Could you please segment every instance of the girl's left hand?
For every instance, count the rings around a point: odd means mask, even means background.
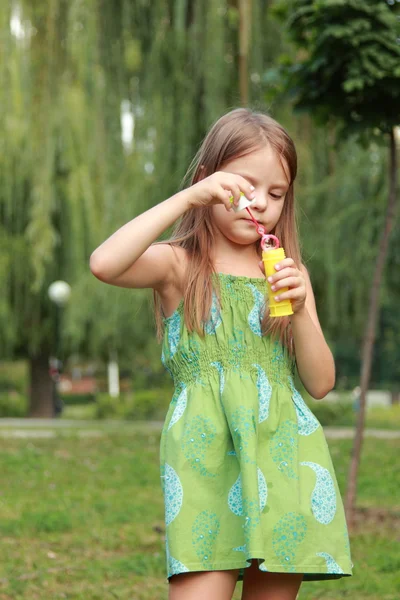
[[[272,276],[268,277],[268,282],[271,286],[272,291],[276,293],[275,299],[278,301],[287,299],[291,299],[294,314],[304,307],[306,298],[306,282],[302,272],[296,266],[292,258],[286,258],[275,265],[276,273]],[[260,260],[259,265],[261,270],[265,276],[264,264]],[[290,288],[285,292],[279,293],[280,288]]]

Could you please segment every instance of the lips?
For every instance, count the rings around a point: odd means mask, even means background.
[[[250,223],[254,226],[255,226],[254,222],[250,219],[242,218],[244,219],[240,219]],[[260,221],[259,223],[261,224]]]

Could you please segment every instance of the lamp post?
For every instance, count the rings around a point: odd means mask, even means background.
[[[68,302],[71,294],[71,287],[66,281],[58,280],[49,285],[48,292],[49,298],[55,305],[56,312],[55,315],[55,356],[50,359],[50,375],[53,382],[53,406],[54,416],[58,416],[61,414],[63,407],[61,399],[59,395],[59,384],[62,367],[62,363],[61,359],[62,355],[61,335],[61,324],[62,310]]]

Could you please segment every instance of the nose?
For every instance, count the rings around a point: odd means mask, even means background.
[[[252,210],[254,210],[260,212],[264,212],[267,208],[268,204],[267,195],[265,194],[261,191],[256,191],[255,201],[253,205],[252,206]]]

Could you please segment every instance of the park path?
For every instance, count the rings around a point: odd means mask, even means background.
[[[163,425],[163,421],[124,421],[108,420],[96,421],[45,419],[15,419],[5,418],[0,420],[0,437],[5,438],[49,438],[56,437],[58,432],[71,430],[80,437],[101,437],[112,431],[160,432]],[[352,439],[354,435],[354,427],[333,427],[325,426],[324,430],[326,438],[335,439]],[[366,428],[364,436],[368,438],[391,439],[400,439],[400,430],[372,429]]]

